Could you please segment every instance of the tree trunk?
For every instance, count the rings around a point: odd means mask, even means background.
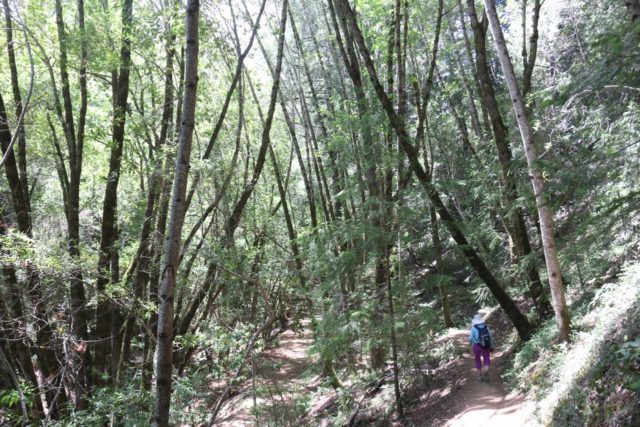
[[[172,150],[167,150],[162,173],[163,177],[157,203],[158,207],[153,244],[152,265],[150,272],[149,285],[145,296],[150,301],[157,301],[159,297],[159,287],[160,278],[163,273],[162,257],[164,248],[162,243],[165,239],[168,218],[175,173],[174,165],[176,161],[175,154],[172,154]],[[155,341],[151,338],[157,335],[158,325],[158,312],[153,310],[147,324],[147,332],[143,340],[144,363],[142,371],[142,388],[147,391],[151,389],[154,366]],[[182,125],[182,113],[183,105],[182,100],[185,87],[185,48],[182,46],[180,55],[176,55],[178,70],[179,68],[176,98],[177,102],[174,121],[175,127],[172,132],[175,137],[166,140],[173,145],[177,145],[175,141],[179,138]],[[169,132],[170,127],[166,130]]]
[[[365,158],[365,181],[368,190],[370,207],[367,211],[367,216],[374,229],[381,230],[382,220],[381,208],[383,195],[381,189],[381,184],[378,174],[376,162],[380,157],[381,153],[373,139],[369,118],[370,115],[363,84],[361,72],[353,42],[346,19],[343,15],[340,15],[340,28],[336,15],[336,8],[333,0],[329,0],[329,8],[338,47],[347,72],[353,85],[358,113],[360,120],[359,126]],[[374,288],[379,304],[371,311],[371,321],[373,330],[370,347],[370,364],[372,370],[380,370],[384,368],[385,352],[385,347],[376,335],[376,330],[381,328],[383,316],[386,264],[384,260],[384,250],[386,243],[379,241],[374,244],[377,249],[379,258],[376,263],[374,281]],[[388,39],[389,47],[386,59],[392,63],[393,55],[393,37]],[[388,65],[390,74],[393,74],[392,66]],[[389,34],[395,34],[393,25]]]
[[[384,256],[386,264],[386,280],[388,307],[389,312],[391,341],[392,358],[394,385],[394,391],[396,406],[396,410],[399,418],[404,418],[404,410],[401,396],[398,359],[398,348],[396,336],[395,314],[393,297],[391,275],[390,256],[387,252]]]
[[[325,116],[319,102],[317,93],[308,63],[305,56],[305,52],[291,12],[290,11],[291,21],[291,26],[295,41],[300,57],[311,95],[311,102],[316,114],[322,140],[326,142],[328,138],[328,133],[325,121]],[[339,177],[339,171],[336,165],[337,157],[336,151],[329,147],[327,151],[332,172],[331,177],[331,188],[325,183],[327,190],[327,197],[328,203],[331,203],[335,218],[341,218],[343,209],[342,203],[339,199],[335,199],[335,195],[340,193],[342,189]],[[322,176],[324,177],[324,168],[321,167]],[[311,122],[309,113],[309,122]]]
[[[113,252],[118,250],[116,243],[117,211],[117,193],[120,176],[121,159],[123,151],[125,128],[126,112],[129,89],[129,69],[131,62],[131,42],[129,35],[133,19],[132,12],[132,0],[122,0],[122,43],[120,55],[120,66],[115,93],[112,127],[112,142],[108,176],[104,196],[99,253],[97,283],[96,281],[97,298],[95,339],[97,340],[94,362],[95,374],[94,382],[98,385],[105,384],[101,377],[109,372],[107,358],[110,348],[110,335],[118,331],[111,331],[111,300],[104,294],[107,285],[110,280],[110,267],[113,256]]]
[[[470,42],[464,17],[464,9],[462,4],[462,0],[456,0],[459,14],[459,19],[461,27],[467,60],[470,67],[474,68],[474,63],[475,65]],[[482,93],[481,84],[476,73],[472,73],[478,100],[479,100],[482,113],[483,123],[486,135],[490,135],[491,133],[490,121],[486,107],[482,101]],[[475,97],[471,97],[471,102],[474,102]]]
[[[476,64],[477,79],[482,83],[482,102],[486,107],[490,118],[501,171],[501,183],[503,190],[503,208],[505,228],[511,240],[513,263],[517,265],[525,257],[531,254],[532,250],[524,219],[523,210],[517,205],[519,196],[517,190],[516,175],[512,165],[513,157],[506,129],[490,76],[486,46],[487,19],[484,13],[481,22],[477,17],[474,0],[468,1],[470,19],[475,38]],[[549,307],[544,295],[543,287],[534,261],[525,266],[525,276],[529,282],[529,294],[537,309],[539,318],[549,311]]]
[[[22,116],[24,108],[19,83],[13,40],[13,24],[11,16],[11,11],[7,0],[3,0],[3,4],[5,17],[5,29],[7,49],[7,53],[11,78],[11,84],[15,107],[15,115],[17,119]],[[26,137],[24,125],[24,120],[21,120],[15,132],[17,135],[17,151],[18,165],[22,190],[25,194],[29,195],[26,154]],[[27,213],[31,214],[30,197],[26,197],[25,200]]]
[[[533,186],[540,223],[544,251],[556,321],[558,328],[560,341],[569,341],[570,322],[568,309],[566,303],[559,262],[557,256],[557,248],[555,243],[553,218],[547,197],[544,191],[544,180],[542,171],[538,163],[533,130],[529,122],[528,115],[517,82],[515,74],[500,25],[495,5],[494,0],[484,0],[485,5],[501,65],[504,72],[527,159],[529,174]]]
[[[247,46],[241,54],[238,46],[238,59],[231,84],[228,90],[222,107],[211,136],[202,156],[202,160],[208,160],[215,143],[223,127],[224,121],[234,92],[241,77],[244,61],[250,51],[257,34],[259,24],[265,8],[266,0],[263,0],[256,19],[256,23],[252,25],[252,31]],[[186,208],[190,206],[192,198],[200,179],[200,174],[196,173],[193,179],[193,183],[187,197]]]
[[[233,246],[235,232],[240,223],[241,217],[259,179],[266,159],[266,153],[271,142],[270,136],[280,84],[280,80],[284,50],[284,36],[286,25],[287,0],[284,0],[279,39],[277,57],[273,83],[267,115],[264,122],[261,144],[251,180],[245,187],[234,207],[224,227],[225,235],[222,247]],[[213,286],[218,267],[217,262],[210,262],[205,277],[205,282],[199,289],[189,305],[177,330],[178,335],[185,334],[193,327],[197,327],[198,321],[192,326],[192,322],[202,302]],[[180,364],[183,365],[189,356],[189,349],[179,356],[183,359]]]
[[[442,247],[440,237],[438,220],[435,210],[432,206],[430,209],[430,216],[432,227],[433,241],[436,259],[436,271],[438,274],[442,274],[444,268],[444,264],[442,258]],[[441,299],[442,311],[444,323],[446,328],[450,328],[454,326],[451,315],[447,289],[447,284],[438,283],[438,288]]]
[[[79,262],[80,256],[80,224],[79,220],[80,206],[80,186],[87,107],[87,84],[86,75],[87,53],[86,38],[80,38],[80,63],[79,70],[80,104],[78,116],[77,133],[75,123],[68,71],[67,40],[64,25],[62,4],[61,0],[55,0],[56,23],[60,54],[59,66],[60,70],[62,102],[63,109],[57,111],[64,132],[67,145],[69,162],[68,215],[67,223],[68,243],[68,253],[75,262]],[[88,316],[85,292],[81,268],[77,265],[72,269],[70,281],[70,290],[71,332],[78,344],[78,348],[84,349],[89,338],[88,329]],[[76,408],[83,410],[86,406],[85,393],[91,385],[89,373],[91,372],[92,360],[90,351],[81,350],[79,356],[79,361],[76,374],[78,381],[74,388]],[[83,33],[85,28],[84,17],[84,0],[78,0],[78,28]]]
[[[532,88],[532,76],[537,56],[537,48],[539,36],[538,27],[541,5],[541,0],[534,0],[533,14],[532,19],[532,32],[529,41],[529,51],[527,54],[526,45],[526,12],[527,2],[523,0],[523,20],[522,24],[523,30],[523,88],[522,95],[525,100]]]
[[[283,17],[281,21],[281,29],[282,33],[279,38],[278,52],[275,70],[275,75],[271,93],[270,101],[262,134],[262,139],[251,180],[245,187],[227,223],[227,228],[225,231],[227,239],[231,240],[234,233],[239,224],[244,208],[256,185],[263,169],[268,147],[270,143],[270,133],[272,125],[280,83],[280,78],[282,67],[283,50],[284,36],[286,21],[288,0],[283,0]]]
[[[198,78],[199,28],[199,0],[189,0],[186,6],[185,30],[186,34],[185,69],[185,81],[182,120],[175,166],[175,176],[168,232],[164,248],[164,259],[159,296],[158,324],[155,373],[156,381],[156,394],[153,421],[155,427],[165,427],[169,425],[169,415],[173,368],[172,359],[174,290],[181,243],[181,233],[185,215],[184,208],[190,161],[192,140],[195,124],[195,109]]]
[[[34,390],[39,390],[35,367],[32,361],[32,352],[28,345],[28,333],[27,320],[25,317],[25,308],[22,301],[22,291],[18,283],[16,272],[15,268],[8,263],[2,263],[1,271],[6,287],[6,293],[2,295],[0,306],[4,305],[5,300],[7,304],[8,314],[7,319],[1,319],[4,324],[8,325],[6,335],[6,339],[7,347],[14,356],[17,361],[18,366],[24,377],[30,384]],[[0,208],[0,236],[4,237],[7,233],[7,228],[6,219],[2,208]],[[33,404],[38,412],[42,412],[42,406],[39,393],[35,393]],[[4,255],[5,251],[0,243],[0,255]],[[48,403],[52,401],[51,396],[46,396]],[[5,307],[0,307],[1,312]],[[3,336],[0,340],[4,341]]]

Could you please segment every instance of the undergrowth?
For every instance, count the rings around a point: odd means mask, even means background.
[[[574,289],[574,296],[571,307],[573,326],[570,344],[548,344],[557,342],[557,330],[554,319],[550,319],[540,326],[533,338],[516,350],[510,367],[505,371],[504,378],[513,388],[530,394],[538,402],[534,416],[540,424],[558,426],[611,426],[640,425],[640,263],[628,268],[617,283],[608,283],[597,289]]]

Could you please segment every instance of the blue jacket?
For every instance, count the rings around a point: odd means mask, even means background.
[[[480,344],[480,334],[478,329],[476,326],[480,327],[485,326],[486,326],[484,323],[480,323],[480,324],[472,326],[470,331],[469,340],[470,344]],[[493,341],[491,333],[487,325],[487,328],[490,338],[490,348],[493,348]]]

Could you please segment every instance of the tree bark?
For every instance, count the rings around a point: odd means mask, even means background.
[[[78,115],[78,125],[76,130],[68,70],[67,37],[64,26],[62,4],[61,0],[55,0],[56,23],[60,54],[59,64],[61,81],[62,109],[57,100],[57,112],[66,138],[69,162],[68,215],[67,225],[68,241],[68,253],[75,262],[79,262],[80,254],[80,225],[79,221],[80,205],[80,186],[87,107],[87,81],[86,77],[87,49],[85,36],[80,38],[80,62],[79,71],[80,105]],[[79,341],[80,348],[84,348],[84,344],[89,340],[88,327],[88,316],[85,292],[81,268],[75,265],[71,273],[70,286],[70,304],[72,321],[71,330],[75,340]],[[77,374],[78,382],[75,386],[76,408],[84,409],[86,405],[84,394],[91,385],[89,375],[91,371],[92,360],[90,351],[82,351],[79,355],[78,370]],[[78,27],[81,32],[85,30],[84,15],[84,0],[78,0],[77,4],[78,12]]]
[[[539,36],[538,27],[541,5],[541,0],[534,0],[534,4],[532,20],[532,33],[529,39],[529,51],[527,54],[526,47],[526,1],[523,1],[523,60],[524,64],[523,79],[523,86],[522,95],[525,100],[532,88],[532,77],[537,57],[537,47]]]
[[[189,0],[186,6],[185,30],[186,34],[185,69],[185,80],[182,121],[175,167],[175,175],[168,232],[164,248],[164,259],[161,284],[159,290],[159,305],[155,371],[156,383],[156,390],[153,425],[157,427],[165,427],[169,425],[169,416],[172,380],[172,370],[173,316],[174,290],[181,243],[181,233],[185,215],[184,208],[190,161],[192,140],[195,126],[195,112],[198,77],[199,30],[199,0]]]
[[[19,83],[15,54],[13,38],[13,24],[11,16],[11,11],[7,0],[3,0],[4,13],[6,26],[5,30],[10,73],[11,79],[11,84],[15,107],[15,115],[17,119],[22,116],[24,108]],[[29,195],[29,188],[27,171],[26,148],[26,135],[24,125],[24,119],[18,123],[16,131],[17,135],[17,152],[19,175],[23,193]],[[26,197],[25,200],[27,213],[31,215],[30,197]]]
[[[442,274],[444,268],[444,264],[442,258],[442,247],[439,230],[439,224],[435,210],[432,206],[430,209],[430,218],[432,227],[433,241],[436,259],[436,271],[438,274]],[[446,328],[454,327],[451,315],[450,307],[447,289],[447,284],[438,283],[438,289],[440,294],[444,324]]]
[[[469,66],[473,68],[475,63],[473,58],[471,46],[464,17],[464,9],[462,4],[462,0],[456,0],[459,14],[459,19],[464,42],[466,55]],[[476,73],[472,73],[478,100],[480,101],[480,104],[485,132],[486,136],[491,134],[490,121],[486,107],[482,101],[482,93],[481,84]],[[471,102],[476,102],[473,100],[477,97],[471,97]]]
[[[535,147],[534,135],[517,81],[501,28],[495,5],[494,0],[484,0],[492,33],[495,41],[498,54],[508,87],[526,155],[529,173],[535,196],[540,222],[541,234],[548,273],[554,311],[559,333],[559,341],[569,341],[570,325],[569,313],[566,303],[560,267],[558,259],[554,233],[554,222],[548,199],[545,194],[543,173],[539,165]]]
[[[115,93],[112,126],[112,142],[108,173],[104,196],[98,266],[98,274],[96,283],[97,297],[95,340],[97,340],[94,362],[94,383],[100,385],[104,383],[101,377],[109,372],[107,357],[110,350],[110,335],[119,331],[111,331],[111,300],[104,294],[107,285],[110,280],[110,265],[117,247],[116,243],[117,211],[117,196],[124,142],[126,113],[129,88],[129,79],[131,60],[131,41],[129,36],[133,19],[132,8],[132,0],[122,0],[122,43],[120,55],[120,66]]]

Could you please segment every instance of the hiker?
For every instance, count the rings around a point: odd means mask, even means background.
[[[475,358],[475,365],[480,381],[488,380],[488,372],[490,365],[490,352],[493,351],[493,341],[488,327],[481,318],[480,314],[476,314],[472,320],[472,324],[469,337],[469,341],[472,346],[472,350]]]

